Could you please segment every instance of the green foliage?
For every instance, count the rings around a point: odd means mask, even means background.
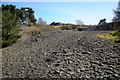
[[[12,14],[15,14],[16,13],[17,18],[21,19],[20,20],[20,23],[23,24],[24,24],[31,26],[29,25],[34,24],[35,26],[36,21],[37,21],[34,16],[34,10],[33,12],[32,8],[26,7],[22,7],[21,9],[17,9],[14,5],[2,5],[2,11],[5,12],[9,10]]]
[[[16,42],[21,36],[19,34],[19,27],[18,23],[19,25],[19,20],[15,12],[13,15],[9,10],[8,10],[4,12],[3,10],[2,15],[2,22],[3,20],[2,29],[2,47],[6,47]]]
[[[0,41],[2,41],[2,8],[0,6]],[[2,44],[0,44],[0,49],[2,46]]]
[[[0,6],[0,24],[2,24],[2,8]]]
[[[118,8],[117,6],[116,10],[114,10],[115,17],[114,15],[113,20],[114,25],[113,26],[113,30],[117,30],[120,29],[120,0],[118,3]]]
[[[2,5],[2,40],[1,44],[2,42],[2,47],[6,47],[13,44],[14,43],[20,38],[19,31],[19,30],[20,19],[17,14],[18,12],[15,11],[17,10],[15,6],[11,5],[5,5],[7,6],[3,5]]]
[[[28,26],[32,26],[33,23],[35,26],[36,21],[37,21],[34,16],[34,10],[33,12],[32,8],[27,7],[25,8],[21,8],[20,11],[21,11],[19,16],[21,19],[22,24],[27,24]]]
[[[116,10],[114,10],[115,15],[113,19],[113,21],[120,21],[120,0],[118,3],[118,8],[117,6]]]
[[[2,21],[1,19],[2,23],[2,41],[0,43],[2,43],[2,47],[6,47],[13,44],[14,43],[18,41],[21,36],[19,35],[20,29],[20,25],[23,24],[30,25],[28,26],[34,25],[36,24],[36,20],[34,16],[34,10],[33,12],[32,8],[27,7],[25,8],[17,9],[16,6],[12,5],[2,5]],[[0,16],[1,18],[1,13]]]

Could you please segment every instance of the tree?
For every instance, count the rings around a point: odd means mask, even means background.
[[[37,24],[36,23],[36,20],[34,16],[34,10],[33,12],[32,8],[26,7],[27,8],[23,8],[19,9],[15,7],[17,6],[11,5],[2,5],[2,41],[0,43],[2,43],[2,47],[6,47],[16,42],[21,36],[19,35],[20,27],[19,29],[20,25],[20,24],[24,24],[24,23],[28,25],[34,24],[33,25]]]
[[[2,8],[2,22],[3,20],[2,25],[2,47],[6,47],[16,42],[21,36],[19,34],[19,29],[20,31],[19,26],[20,28],[19,23],[19,19],[16,12],[14,12],[15,10],[15,6],[9,5],[5,5],[7,6],[2,6],[5,8]]]
[[[98,24],[98,25],[102,25],[106,23],[106,19],[104,18],[105,19],[101,19]]]
[[[15,6],[11,5],[2,5],[2,11],[6,12],[7,11],[9,10],[12,14],[16,13],[17,19],[18,17],[20,19],[20,23],[23,24],[31,25],[31,23],[35,25],[35,24],[37,20],[35,18],[33,9],[28,7],[22,7],[21,9],[17,9]]]
[[[28,7],[25,7],[20,9],[21,12],[19,16],[20,16],[22,24],[24,24],[31,25],[31,24],[35,25],[37,20],[35,18],[33,9]]]
[[[44,19],[40,18],[38,19],[38,23],[43,22],[43,20]]]
[[[76,20],[76,24],[81,26],[82,24],[83,26],[83,21],[79,20]]]
[[[117,6],[116,10],[113,10],[115,14],[114,18],[113,19],[114,23],[116,21],[120,21],[120,0],[118,3],[118,8]]]
[[[47,24],[48,23],[41,18],[39,18],[38,21],[38,25],[41,27],[45,27]]]

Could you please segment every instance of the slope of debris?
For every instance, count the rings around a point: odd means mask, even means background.
[[[43,33],[34,37],[30,38],[27,40],[16,45],[3,49],[2,60],[2,77],[5,78],[39,78],[37,77],[44,78],[75,78],[79,77],[80,78],[84,77],[88,78],[92,77],[101,78],[105,77],[114,78],[120,78],[120,52],[119,45],[113,43],[103,39],[94,36],[97,34],[104,33],[106,32],[104,31],[56,31],[52,31],[54,32],[49,32]]]

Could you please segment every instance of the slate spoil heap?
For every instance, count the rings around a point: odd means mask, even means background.
[[[76,31],[69,31],[63,30],[65,31],[56,31],[43,33],[13,46],[6,48],[3,49],[2,58],[2,77],[5,78],[39,78],[37,77],[44,78],[75,78],[79,77],[80,78],[84,77],[88,78],[92,77],[93,78],[101,78],[106,77],[120,79],[120,51],[119,44],[115,44],[104,39],[99,38],[94,36],[94,35],[102,33],[105,33],[105,31],[80,31],[82,32]]]

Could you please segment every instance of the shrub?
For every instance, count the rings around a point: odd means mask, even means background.
[[[63,30],[74,30],[76,27],[73,25],[66,25],[60,28]]]

